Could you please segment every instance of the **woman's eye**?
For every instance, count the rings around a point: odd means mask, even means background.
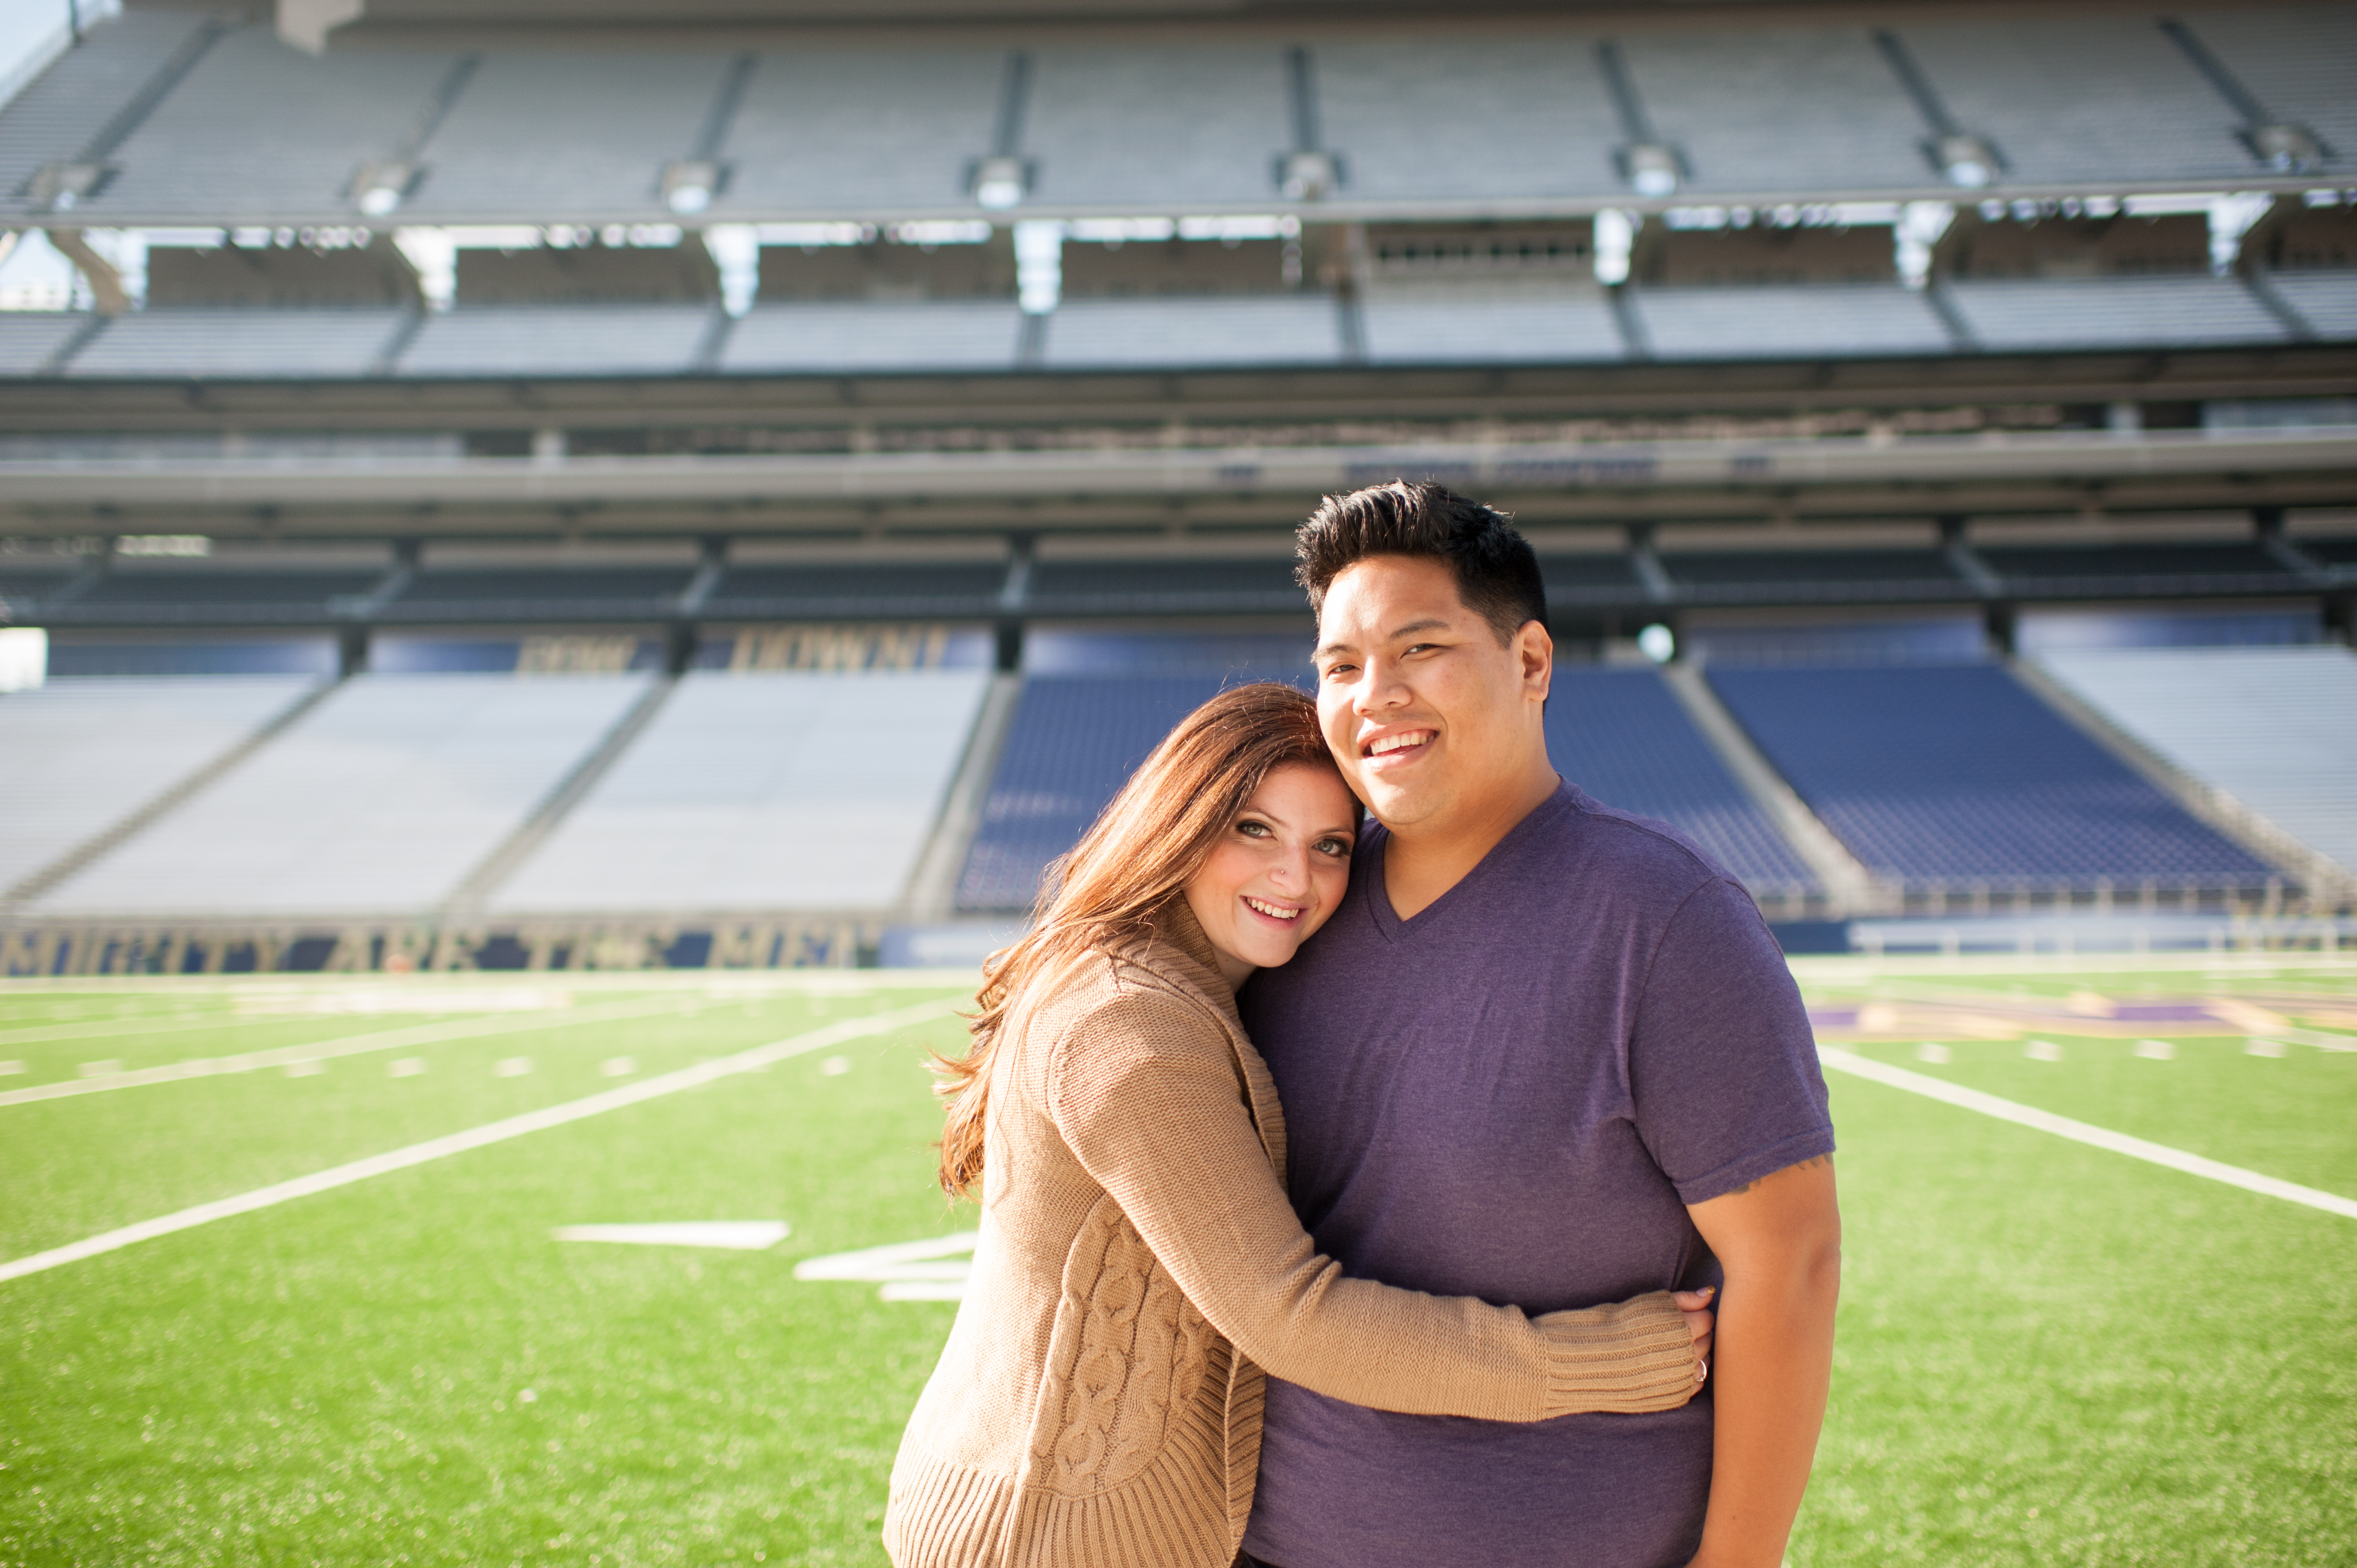
[[[1246,821],[1237,824],[1237,831],[1248,836],[1260,837],[1269,836],[1270,830],[1265,824],[1254,821]]]
[[[1319,841],[1317,846],[1319,852],[1330,857],[1340,858],[1347,856],[1350,852],[1350,845],[1341,840],[1330,838]]]

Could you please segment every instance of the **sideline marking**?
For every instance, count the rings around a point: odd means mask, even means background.
[[[552,1239],[564,1241],[699,1247],[747,1251],[765,1251],[785,1239],[791,1230],[788,1222],[775,1220],[612,1224],[590,1224],[559,1227],[551,1230]]]
[[[1819,1057],[1824,1066],[1943,1102],[2185,1173],[2357,1219],[2357,1200],[2277,1178],[2038,1109],[1830,1047],[1819,1046]]]
[[[471,1018],[335,1038],[215,1058],[200,1058],[151,1068],[55,1082],[0,1092],[0,1106],[303,1063],[418,1045],[617,1020],[677,1010],[685,1004],[682,997],[671,996],[611,1003],[567,1010],[562,1014],[505,1018]]]
[[[570,1102],[539,1110],[195,1207],[0,1264],[1,1283],[169,1234],[623,1108],[769,1065],[808,1051],[951,1015],[967,1004],[964,997],[946,997],[863,1018],[845,1021]]]
[[[979,1231],[963,1231],[923,1240],[888,1244],[858,1251],[808,1259],[796,1265],[792,1274],[799,1281],[850,1281],[879,1283],[879,1298],[885,1301],[962,1301],[965,1295],[972,1268],[971,1255],[979,1241]]]

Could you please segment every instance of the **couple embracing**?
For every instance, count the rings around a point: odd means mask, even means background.
[[[883,1533],[897,1568],[1776,1568],[1802,1496],[1825,1402],[1839,1262],[1832,1132],[1807,1021],[1779,950],[1744,889],[1674,831],[1600,804],[1555,775],[1542,726],[1553,661],[1535,556],[1499,513],[1432,485],[1394,483],[1326,500],[1298,532],[1299,576],[1318,616],[1316,700],[1279,684],[1232,688],[1179,723],[1063,862],[1030,933],[987,965],[969,1055],[949,1066],[942,1183],[983,1204],[970,1291],[899,1449]]]

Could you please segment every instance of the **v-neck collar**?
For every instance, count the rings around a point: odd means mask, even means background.
[[[1447,910],[1467,899],[1469,888],[1476,887],[1529,836],[1573,807],[1578,791],[1559,776],[1556,789],[1506,832],[1461,878],[1414,916],[1404,918],[1398,915],[1388,895],[1385,865],[1391,836],[1385,830],[1361,887],[1376,928],[1388,942],[1408,941],[1437,922]]]

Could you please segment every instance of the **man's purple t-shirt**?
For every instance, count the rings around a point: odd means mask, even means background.
[[[1798,991],[1756,908],[1739,886],[1673,829],[1605,807],[1566,784],[1510,832],[1464,880],[1411,920],[1397,918],[1383,886],[1383,830],[1366,832],[1344,904],[1289,965],[1257,975],[1242,994],[1243,1019],[1275,1077],[1288,1128],[1290,1195],[1308,1230],[1352,1275],[1546,1312],[1717,1282],[1719,1273],[1685,1208],[1834,1149],[1825,1090]],[[1529,1425],[1375,1412],[1270,1379],[1248,1552],[1285,1568],[1672,1568],[1697,1546],[1711,1472],[1712,1403],[1707,1392],[1674,1412],[1575,1415]]]

